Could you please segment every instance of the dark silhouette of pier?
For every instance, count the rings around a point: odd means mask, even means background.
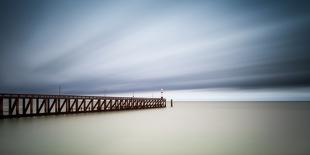
[[[166,99],[162,97],[160,98],[149,98],[127,97],[117,97],[95,96],[86,96],[64,95],[50,95],[28,94],[0,94],[0,118],[26,117],[31,116],[53,115],[62,114],[81,113],[98,112],[111,111],[130,110],[137,109],[160,108],[166,108]]]

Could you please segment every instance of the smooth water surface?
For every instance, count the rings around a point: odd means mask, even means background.
[[[310,154],[310,103],[304,102],[175,102],[174,107],[141,110],[84,114],[53,116],[47,116],[27,118],[0,120],[0,155],[7,155],[15,154],[24,155],[52,155],[56,154],[73,155],[102,155],[104,154],[111,155],[204,155],[208,154],[213,155],[283,155]]]

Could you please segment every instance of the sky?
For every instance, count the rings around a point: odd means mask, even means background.
[[[177,100],[310,100],[310,47],[309,43],[310,25],[310,1],[290,1],[280,0],[276,1],[222,0],[215,1],[183,0],[125,0],[121,1],[70,0],[0,0],[0,93],[28,93],[57,94],[60,85],[62,94],[91,95],[109,95],[157,97],[161,94],[159,89],[163,88],[166,96]]]

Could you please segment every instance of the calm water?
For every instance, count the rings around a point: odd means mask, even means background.
[[[197,154],[206,155],[261,155],[310,154],[310,103],[302,102],[175,102],[175,106],[170,108],[115,112],[85,114],[26,118],[6,120],[0,120],[0,154],[5,155],[18,154],[23,155],[28,154],[37,155],[58,154],[73,155],[81,154],[100,155],[104,154],[115,155],[170,155],[174,154],[179,155],[193,155]]]

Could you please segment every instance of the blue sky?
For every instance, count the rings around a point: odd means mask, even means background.
[[[21,1],[0,1],[1,36],[0,41],[0,91],[4,93],[58,93],[58,85],[62,85],[62,92],[66,94],[99,95],[105,94],[116,95],[131,95],[133,91],[137,95],[145,96],[152,94],[159,94],[159,89],[164,88],[170,97],[182,100],[190,100],[196,97],[203,100],[309,100],[310,76],[309,32],[310,22],[310,4],[306,1],[223,1],[151,1],[145,0],[107,1],[49,0],[37,1],[33,0]],[[210,98],[213,93],[214,97]]]

